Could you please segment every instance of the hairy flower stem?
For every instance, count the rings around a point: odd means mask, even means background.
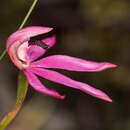
[[[29,9],[29,10],[26,15],[18,29],[18,30],[22,28],[23,28],[27,21],[32,12],[38,1],[39,0],[34,0],[30,8]],[[6,54],[7,53],[6,50],[6,48],[0,56],[0,62]]]

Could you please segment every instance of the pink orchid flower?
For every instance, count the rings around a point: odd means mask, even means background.
[[[43,34],[50,32],[54,28],[45,27],[33,26],[31,27],[27,27],[23,29],[17,31],[10,35],[7,41],[6,48],[10,57],[12,61],[19,69],[23,71],[31,87],[32,87],[37,91],[60,99],[64,99],[64,96],[61,95],[57,92],[51,89],[45,87],[40,81],[36,75],[40,76],[48,80],[50,80],[54,82],[80,90],[97,98],[98,98],[111,102],[112,100],[103,92],[97,89],[96,89],[89,85],[78,81],[76,81],[57,72],[52,70],[48,70],[51,68],[62,69],[72,71],[79,71],[94,72],[101,71],[108,68],[112,68],[116,67],[116,65],[106,62],[99,62],[87,61],[82,59],[64,55],[54,55],[43,58],[39,60],[36,59],[46,53],[47,49],[48,48],[52,47],[55,43],[56,39],[55,35],[51,37],[47,38],[44,39],[40,41],[36,41],[32,43],[30,43],[30,38]]]

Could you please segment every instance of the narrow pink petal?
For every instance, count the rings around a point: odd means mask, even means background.
[[[24,69],[24,74],[25,74],[30,85],[37,91],[41,93],[49,95],[55,97],[55,98],[64,99],[64,96],[59,95],[56,91],[46,88],[39,80],[33,73],[26,69],[25,71]]]
[[[30,71],[42,77],[57,83],[72,87],[73,88],[80,89],[81,91],[85,91],[84,92],[89,94],[97,98],[99,98],[105,100],[109,102],[112,102],[112,100],[103,92],[95,88],[94,88],[87,84],[73,80],[72,79],[65,76],[57,72],[50,70],[43,69],[39,68],[29,68]]]
[[[46,38],[42,40],[43,42],[47,44],[47,45],[51,47],[54,46],[54,45],[56,41],[56,36],[54,34],[52,37]]]
[[[47,51],[39,46],[35,45],[31,45],[28,47],[27,54],[29,59],[27,60],[30,62],[34,61],[34,60],[43,55],[43,54]]]
[[[18,42],[22,42],[30,39],[30,37],[32,37],[42,34],[46,33],[52,30],[53,28],[46,27],[34,26],[29,26],[31,27],[27,27],[22,29],[15,32],[11,35],[9,37],[7,41],[6,47],[8,51],[9,47],[10,46],[14,43]]]
[[[32,67],[38,67],[53,68],[63,69],[67,70],[76,71],[85,71],[92,72],[101,71],[108,68],[113,68],[117,66],[114,64],[113,64],[106,62],[99,62],[87,61],[79,58],[69,57],[71,56],[59,55],[52,55],[54,56],[49,56],[33,63],[32,62]]]

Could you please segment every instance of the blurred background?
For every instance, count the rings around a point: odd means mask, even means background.
[[[91,73],[60,71],[62,73],[76,80],[84,82],[89,84],[104,91],[113,99],[113,103],[108,103],[99,99],[97,99],[80,91],[45,80],[42,80],[47,87],[55,89],[61,93],[66,95],[66,99],[62,101],[39,93],[35,91],[30,87],[29,88],[26,99],[20,112],[14,121],[9,126],[6,130],[123,130],[130,130],[130,68],[129,70],[130,62],[130,55],[129,57],[130,49],[130,0],[40,0],[32,13],[26,25],[27,26],[33,25],[54,27],[56,29],[57,41],[55,46],[44,55],[63,54],[94,61],[107,61],[118,65],[118,68],[106,70],[101,72]],[[0,7],[0,55],[5,48],[6,40],[11,33],[17,30],[33,1],[34,0],[1,0]],[[0,62],[0,120],[6,114],[11,111],[16,99],[18,70],[9,59],[8,55]]]

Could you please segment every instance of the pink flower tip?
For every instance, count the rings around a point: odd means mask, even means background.
[[[62,100],[66,98],[65,97],[67,96],[64,95],[60,96],[61,101]]]
[[[114,68],[118,66],[115,64],[108,63],[111,65],[111,68]]]
[[[112,99],[111,98],[107,96],[108,97],[102,98],[102,99],[108,102],[112,102]]]

